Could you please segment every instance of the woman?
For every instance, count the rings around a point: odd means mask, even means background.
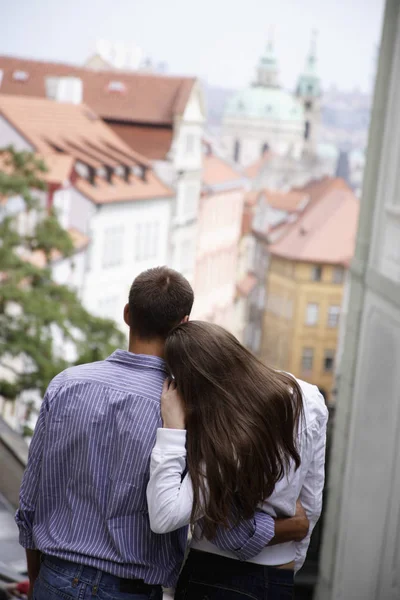
[[[324,465],[327,412],[324,401],[317,388],[263,365],[223,328],[206,323],[193,321],[176,327],[166,341],[165,358],[175,382],[165,386],[162,401],[162,412],[165,430],[158,430],[158,440],[152,455],[151,476],[147,494],[151,528],[158,533],[171,531],[189,523],[193,529],[191,549],[177,586],[176,600],[258,599],[293,598],[294,573],[304,562],[311,532],[320,514],[324,476]],[[298,497],[305,508],[310,522],[310,534],[300,543],[292,542],[266,547],[247,563],[238,562],[234,554],[221,552],[213,542],[219,526],[227,527],[232,523],[251,518],[258,507],[274,517],[294,515]],[[185,476],[185,458],[188,472]]]

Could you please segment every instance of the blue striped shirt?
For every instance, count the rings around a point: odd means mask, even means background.
[[[20,507],[15,517],[20,530],[20,543],[25,547],[77,563],[89,565],[122,578],[139,578],[150,584],[175,585],[187,542],[187,527],[165,535],[154,534],[149,526],[146,497],[151,452],[156,440],[156,429],[161,426],[160,399],[163,383],[167,374],[164,361],[154,356],[137,355],[118,349],[107,360],[70,368],[55,377],[46,392],[30,447],[28,465],[24,475],[20,493]],[[274,535],[273,520],[267,515],[257,512],[257,517],[228,532],[221,530],[216,543],[222,548],[236,551],[241,559],[246,559],[258,553]]]

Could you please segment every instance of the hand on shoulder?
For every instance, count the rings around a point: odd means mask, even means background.
[[[177,390],[175,381],[170,378],[167,378],[164,383],[161,399],[161,414],[164,428],[173,429],[185,429],[185,421],[186,417],[185,413],[184,402]]]

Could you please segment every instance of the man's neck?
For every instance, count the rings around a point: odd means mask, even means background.
[[[136,354],[149,355],[164,358],[164,351],[165,341],[160,339],[146,340],[130,337],[129,342],[129,352]]]

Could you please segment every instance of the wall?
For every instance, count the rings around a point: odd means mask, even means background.
[[[201,187],[202,161],[202,138],[205,119],[202,92],[199,84],[195,84],[183,115],[175,119],[173,140],[170,153],[170,157],[176,174],[175,185],[177,195],[174,209],[170,242],[169,247],[169,255],[172,267],[181,272],[192,284],[194,280],[195,261],[196,253],[197,222],[199,202]]]
[[[236,278],[244,199],[244,189],[238,189],[202,196],[199,214],[195,280],[194,284],[195,292],[195,302],[193,310],[194,318],[211,320],[231,330],[234,326],[234,300],[236,292]]]
[[[334,369],[328,373],[324,369],[324,358],[326,349],[336,352],[338,337],[338,327],[328,327],[328,306],[342,306],[343,284],[333,284],[333,266],[323,264],[322,279],[318,282],[312,281],[311,273],[313,265],[283,260],[272,256],[266,283],[267,293],[267,302],[264,321],[262,344],[262,358],[277,367],[288,370],[296,376],[315,384],[329,397],[333,386]],[[316,325],[306,325],[307,306],[310,302],[318,305],[318,319]],[[302,367],[303,348],[313,348],[313,365],[311,370],[304,371]]]
[[[242,166],[246,166],[256,161],[261,157],[264,144],[268,142],[270,149],[279,154],[286,154],[290,149],[296,156],[300,156],[303,145],[303,122],[278,122],[271,120],[266,120],[235,118],[230,117],[225,119],[223,125],[222,140],[230,158],[234,160],[235,146],[236,139],[240,141],[240,149],[239,162]]]
[[[100,206],[92,217],[90,225],[92,243],[89,249],[82,297],[86,308],[95,314],[115,319],[122,329],[126,329],[122,316],[124,306],[127,301],[130,287],[133,280],[140,272],[151,267],[168,264],[168,243],[171,214],[171,199],[155,199],[151,200],[109,204]],[[121,250],[113,255],[117,257],[115,265],[105,266],[104,261],[109,260],[110,252],[116,252],[116,248],[110,248],[106,237],[112,234],[112,230],[120,233],[117,240]],[[151,230],[151,234],[154,238],[154,245],[148,246],[147,226],[158,224],[158,229]],[[138,239],[140,235],[142,245],[138,248]],[[138,225],[144,227],[139,234]]]
[[[398,168],[400,124],[397,115],[400,90],[400,4],[398,0],[387,0],[386,4],[371,123],[355,256],[350,269],[350,288],[346,332],[343,348],[329,480],[327,485],[328,497],[316,600],[397,600],[400,596],[400,512],[400,405],[399,400],[400,378],[400,256],[392,227],[396,222],[392,200],[399,198],[399,172]]]

